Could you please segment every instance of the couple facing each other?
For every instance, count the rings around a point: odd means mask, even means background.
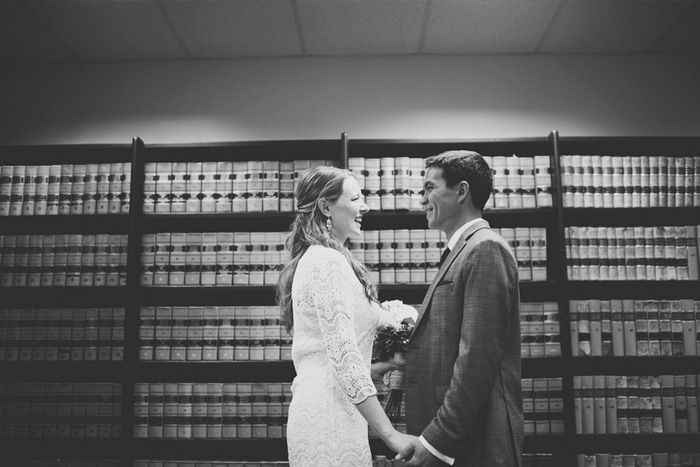
[[[407,352],[404,382],[405,414],[408,434],[400,433],[392,425],[377,398],[372,376],[392,369],[391,363],[371,363],[372,344],[381,313],[376,286],[368,278],[367,268],[355,259],[346,246],[348,238],[360,235],[362,217],[369,209],[363,200],[359,184],[350,171],[331,167],[317,167],[303,172],[296,189],[297,211],[288,243],[292,257],[282,272],[278,286],[278,299],[288,331],[293,333],[292,356],[296,372],[286,431],[290,467],[372,467],[367,424],[371,426],[389,448],[407,461],[406,466],[518,467],[522,466],[523,422],[521,395],[519,298],[517,264],[507,243],[482,218],[482,211],[493,187],[490,167],[479,154],[471,151],[450,151],[427,159],[422,200],[429,227],[446,233],[449,251],[425,296]]]

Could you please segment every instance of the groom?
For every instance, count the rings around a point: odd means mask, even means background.
[[[423,301],[414,332],[409,344],[405,374],[406,421],[409,434],[420,435],[398,458],[413,457],[404,465],[408,467],[450,465],[462,467],[522,467],[523,423],[521,389],[520,332],[518,276],[516,261],[506,241],[490,229],[488,222],[482,219],[482,211],[492,189],[492,174],[488,165],[478,153],[470,151],[449,151],[427,159],[422,204],[426,212],[429,228],[445,232],[449,250]]]

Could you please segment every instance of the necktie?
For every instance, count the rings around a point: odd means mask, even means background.
[[[438,267],[442,266],[442,265],[449,254],[451,250],[448,248],[446,248],[443,252],[441,256],[440,261]]]

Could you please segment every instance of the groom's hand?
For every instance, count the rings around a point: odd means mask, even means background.
[[[410,458],[404,465],[404,467],[438,467],[447,465],[430,453],[423,445],[417,437],[412,443],[413,453],[413,457],[402,457],[403,451],[397,455],[397,458],[404,459]]]

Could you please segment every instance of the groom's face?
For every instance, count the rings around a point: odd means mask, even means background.
[[[451,231],[452,225],[459,219],[458,214],[458,184],[453,187],[448,187],[443,175],[443,169],[436,167],[429,167],[425,173],[423,188],[425,193],[421,199],[421,203],[426,213],[429,228],[446,232]]]

